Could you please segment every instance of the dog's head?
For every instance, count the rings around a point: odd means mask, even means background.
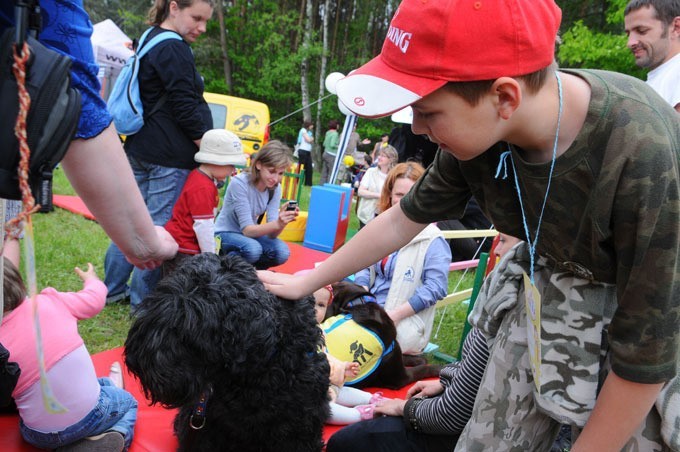
[[[206,252],[186,260],[158,284],[154,292],[145,299],[139,307],[125,343],[125,359],[128,369],[139,378],[146,396],[154,403],[158,402],[167,407],[178,407],[194,401],[213,384],[237,385],[255,372],[265,371],[267,362],[277,351],[282,334],[276,307],[281,301],[265,290],[252,266],[239,257],[229,256],[221,257]]]

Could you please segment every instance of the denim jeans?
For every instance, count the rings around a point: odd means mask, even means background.
[[[266,269],[270,267],[280,265],[286,262],[290,255],[290,250],[283,240],[275,238],[273,239],[267,236],[252,238],[247,237],[240,233],[236,232],[219,232],[215,234],[221,238],[221,255],[225,255],[234,254],[239,255],[258,269]]]
[[[164,226],[171,217],[173,208],[181,192],[190,170],[166,167],[141,161],[131,156],[128,156],[135,178],[148,210],[155,225]],[[132,266],[115,244],[111,243],[106,253],[105,260],[105,283],[109,292],[108,301],[114,301],[124,297],[129,290],[131,307],[135,308],[155,286],[160,278],[160,269],[148,270],[137,269]],[[128,281],[132,273],[132,279],[128,289]]]
[[[54,449],[74,442],[89,436],[94,436],[109,431],[115,431],[124,435],[126,448],[129,448],[133,438],[135,424],[137,416],[137,400],[128,392],[114,386],[109,378],[98,378],[101,389],[97,405],[79,422],[59,432],[42,433],[31,429],[20,421],[20,430],[23,437],[27,442],[37,447],[45,449]]]

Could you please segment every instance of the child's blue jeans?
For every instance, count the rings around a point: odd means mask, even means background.
[[[47,449],[54,449],[74,442],[89,436],[94,436],[109,431],[115,431],[120,433],[124,436],[126,449],[130,446],[133,438],[134,426],[137,416],[137,401],[128,391],[114,387],[109,377],[99,378],[101,390],[97,404],[90,413],[77,423],[59,432],[42,433],[31,429],[20,421],[20,431],[25,441],[37,447]]]

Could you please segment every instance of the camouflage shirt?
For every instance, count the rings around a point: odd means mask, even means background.
[[[623,75],[604,71],[574,70],[569,72],[586,80],[593,90],[585,123],[571,147],[557,159],[540,230],[537,252],[577,276],[616,285],[618,306],[609,330],[613,369],[621,378],[644,383],[662,382],[675,375],[680,337],[679,189],[678,160],[680,153],[680,117],[642,81]],[[512,164],[507,164],[508,178],[494,178],[501,153],[510,149],[519,181],[529,231],[534,234],[546,190],[550,163],[527,163],[520,149],[502,141],[471,161],[459,161],[451,155],[440,151],[426,173],[400,204],[410,220],[422,223],[461,217],[472,194],[499,231],[521,238],[525,235]]]

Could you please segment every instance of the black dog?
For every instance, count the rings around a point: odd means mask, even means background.
[[[350,385],[358,388],[375,387],[383,387],[391,389],[398,389],[412,382],[431,377],[438,377],[441,366],[428,364],[426,359],[418,357],[408,357],[402,354],[401,348],[396,340],[397,332],[394,323],[382,307],[375,301],[375,297],[360,286],[347,282],[340,282],[333,285],[334,298],[327,310],[326,319],[340,314],[351,314],[352,320],[361,326],[376,333],[388,350],[383,356],[379,366],[367,378]]]
[[[320,451],[322,446],[322,427],[329,413],[327,394],[329,383],[329,366],[324,354],[319,352],[322,341],[321,333],[316,323],[311,298],[295,301],[282,300],[267,292],[258,279],[254,268],[239,257],[219,257],[213,254],[202,254],[186,260],[159,283],[156,289],[139,307],[125,344],[125,361],[129,370],[138,377],[147,398],[166,407],[180,409],[173,426],[181,451]]]

